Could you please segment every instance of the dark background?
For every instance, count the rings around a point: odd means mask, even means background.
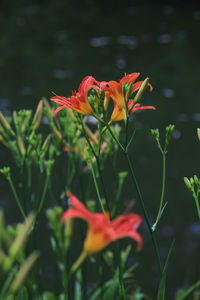
[[[137,176],[142,189],[147,208],[153,220],[157,210],[161,191],[161,157],[150,135],[150,128],[159,128],[163,135],[166,124],[175,124],[176,128],[167,158],[167,190],[165,199],[168,205],[158,231],[163,262],[166,257],[171,241],[175,238],[176,242],[169,269],[167,292],[171,300],[176,290],[181,287],[186,288],[200,278],[199,254],[200,246],[200,227],[194,202],[183,181],[184,176],[199,175],[199,143],[196,132],[200,119],[200,72],[200,6],[199,1],[122,1],[53,1],[22,1],[0,1],[0,111],[9,116],[13,110],[35,108],[43,95],[48,99],[52,96],[51,91],[64,96],[71,96],[71,90],[76,89],[83,78],[88,75],[92,75],[98,80],[119,80],[125,73],[141,72],[141,80],[148,76],[154,89],[152,93],[146,93],[144,100],[145,105],[153,105],[158,109],[154,112],[147,112],[136,116],[137,135],[131,151]],[[152,249],[147,235],[143,251],[136,256],[141,265],[136,274],[137,281],[144,291],[155,295],[156,283],[156,267],[154,267]],[[5,212],[8,222],[15,222],[19,220],[7,182],[1,177],[0,186],[1,190],[0,205]],[[13,163],[9,154],[0,144],[0,167]],[[124,207],[134,196],[128,184],[123,192]],[[125,169],[123,160],[120,160],[120,169]],[[45,251],[49,248],[43,244]],[[46,282],[46,289],[50,288]]]

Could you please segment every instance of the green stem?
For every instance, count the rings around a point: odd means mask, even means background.
[[[117,213],[118,208],[119,204],[120,197],[123,185],[123,184],[119,179],[118,183],[118,187],[115,198],[115,204],[112,211],[112,215],[114,218]]]
[[[50,174],[47,174],[44,187],[42,195],[37,211],[37,215],[39,214],[42,208],[44,202],[48,187],[50,179]]]
[[[98,185],[96,177],[93,166],[92,161],[91,163],[91,169],[94,182],[96,191],[97,193],[98,198],[102,212],[105,213],[104,207],[101,199],[101,195],[100,194]]]
[[[163,164],[162,181],[162,189],[160,203],[159,209],[157,215],[156,220],[153,226],[152,225],[152,230],[155,231],[158,223],[162,214],[163,208],[164,195],[165,191],[166,175],[166,151],[162,151],[162,160]]]
[[[85,259],[86,259],[87,255],[87,254],[84,250],[79,257],[73,265],[71,269],[71,275],[77,271],[82,264]]]
[[[116,142],[123,152],[125,151],[125,149],[119,141],[115,136],[112,131],[109,125],[110,124],[106,124],[106,127],[114,140]]]
[[[109,213],[110,211],[108,201],[108,200],[104,184],[102,175],[100,166],[99,157],[96,153],[88,137],[84,127],[83,121],[80,118],[80,120],[82,127],[83,133],[90,148],[96,160],[97,164],[98,171],[100,180],[102,185],[103,192],[106,203],[107,209]],[[95,183],[95,188],[97,185],[97,180]],[[100,204],[101,205],[102,205],[101,201]],[[91,164],[92,166],[92,163]],[[95,177],[96,179],[96,176]]]
[[[125,150],[127,148],[128,140],[128,128],[129,120],[128,111],[127,114],[127,119],[125,121]]]
[[[162,270],[160,258],[157,242],[155,237],[154,232],[152,229],[146,209],[144,203],[139,187],[134,173],[130,159],[128,153],[125,151],[124,153],[127,161],[131,176],[132,180],[134,184],[138,195],[139,201],[143,211],[144,216],[149,232],[151,236],[152,241],[155,254],[158,266],[159,272],[161,274],[162,274]]]
[[[97,155],[96,159],[97,165],[99,176],[101,183],[104,196],[106,203],[106,208],[109,213],[110,211],[109,203],[108,201],[107,194],[106,192],[104,183],[101,170],[99,158]]]
[[[26,219],[26,215],[23,209],[17,194],[13,183],[11,178],[9,175],[8,180],[10,185],[15,199],[22,215],[23,215],[24,219]]]
[[[200,219],[200,208],[198,196],[199,196],[199,190],[196,195],[195,192],[193,195],[194,197],[197,209],[197,211],[199,219]]]
[[[119,276],[120,294],[121,298],[119,299],[126,300],[126,298],[127,300],[124,286],[123,277],[123,273],[121,261],[121,257],[120,252],[119,243],[117,240],[117,260],[119,267]]]

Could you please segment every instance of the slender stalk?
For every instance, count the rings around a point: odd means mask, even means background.
[[[9,175],[8,180],[10,185],[15,199],[22,215],[24,218],[25,219],[26,219],[26,215],[23,208],[22,207],[22,206],[19,199],[13,183],[11,178]]]
[[[103,192],[106,203],[106,207],[108,212],[110,212],[110,210],[107,194],[105,188],[105,187],[102,174],[100,164],[99,157],[96,157],[97,166],[100,180],[101,182]]]
[[[119,299],[126,300],[126,298],[127,300],[124,286],[123,277],[123,273],[121,261],[121,257],[120,252],[119,243],[117,240],[116,244],[117,242],[116,252],[117,256],[117,260],[119,267],[119,282],[120,294],[121,298]]]
[[[81,119],[80,120],[82,127],[83,133],[90,148],[96,160],[97,164],[98,171],[100,180],[102,185],[102,188],[104,196],[105,199],[108,212],[110,212],[108,200],[104,184],[102,175],[100,166],[99,157],[96,153],[87,135],[85,130],[84,125]],[[95,184],[95,188],[97,183],[97,181]],[[100,204],[101,206],[101,201]]]
[[[197,209],[197,211],[199,219],[200,219],[200,211],[199,198],[198,200],[199,192],[200,192],[198,189],[197,194],[194,192],[193,193],[193,197],[194,197]]]
[[[124,153],[127,161],[131,176],[131,177],[136,189],[140,203],[141,206],[143,211],[145,220],[152,240],[154,250],[157,262],[160,275],[161,273],[162,275],[162,270],[160,258],[157,242],[155,237],[154,232],[152,229],[149,219],[144,203],[139,187],[134,173],[130,159],[128,153],[125,151]]]
[[[87,255],[87,254],[84,250],[79,257],[73,265],[71,269],[71,275],[77,271],[82,264],[85,259],[86,259]]]
[[[115,141],[124,153],[125,149],[119,141],[115,136],[112,131],[108,123],[107,125],[106,123],[106,127],[111,135],[114,141]]]
[[[166,151],[162,151],[162,160],[163,164],[162,179],[162,187],[160,203],[159,208],[157,215],[156,220],[153,226],[152,225],[152,230],[155,231],[158,223],[162,214],[163,208],[164,195],[165,191],[166,175]]]
[[[37,215],[39,214],[42,208],[46,195],[49,184],[50,178],[50,174],[47,174],[44,187],[42,195],[37,211]]]
[[[101,195],[100,194],[98,185],[96,177],[92,163],[91,162],[91,166],[92,176],[94,181],[95,187],[97,194],[101,209],[104,214],[105,212],[104,207],[101,199]]]

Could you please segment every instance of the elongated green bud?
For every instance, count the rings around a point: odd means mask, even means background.
[[[7,143],[4,138],[0,133],[0,141],[4,146],[8,147],[8,143]]]
[[[190,180],[186,177],[184,177],[184,181],[189,190],[191,190],[191,185]]]
[[[195,174],[194,177],[194,181],[197,186],[199,184],[199,180],[197,176]]]
[[[23,140],[21,136],[18,136],[17,140],[18,142],[18,146],[20,151],[23,157],[25,155],[26,151]]]
[[[13,258],[15,258],[18,254],[24,247],[27,240],[30,232],[32,228],[35,218],[35,216],[32,212],[27,218],[25,222],[22,226],[19,233],[18,234],[11,246],[9,250],[9,255]]]
[[[53,126],[53,131],[56,138],[60,143],[62,141],[62,137],[61,133],[57,130],[56,126]]]
[[[48,113],[49,116],[53,118],[54,114],[53,110],[46,99],[44,98],[42,99],[47,113]]]
[[[33,119],[32,126],[33,131],[37,130],[40,124],[41,119],[43,111],[43,102],[44,101],[40,100],[36,110],[36,112]]]
[[[45,140],[42,146],[41,150],[42,154],[45,154],[50,144],[51,139],[51,135],[49,134]]]
[[[154,138],[158,141],[159,141],[159,129],[158,128],[156,129],[151,129],[151,133]]]
[[[200,139],[200,128],[197,128],[197,133],[199,141]]]
[[[170,126],[169,124],[166,128],[166,134],[165,143],[165,147],[167,147],[171,139],[173,132],[175,128],[175,126],[170,124]]]
[[[148,76],[143,82],[135,97],[134,96],[133,106],[137,103],[139,102],[143,95],[148,85],[149,80]],[[131,111],[133,107],[131,107],[130,111]]]
[[[10,133],[14,136],[15,135],[10,125],[6,119],[0,111],[0,121],[5,128],[6,129],[10,132],[8,133]]]
[[[127,97],[127,103],[129,101],[132,95],[133,87],[133,83],[131,82],[128,88]]]
[[[69,219],[65,222],[64,231],[64,236],[65,240],[64,245],[65,250],[67,251],[69,247],[71,237],[73,229],[74,220],[73,219]]]
[[[34,265],[39,256],[39,253],[36,251],[35,251],[26,259],[23,265],[17,274],[10,287],[10,292],[11,294],[15,294],[20,288],[23,284],[28,276]]]

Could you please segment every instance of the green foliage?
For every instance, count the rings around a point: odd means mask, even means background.
[[[26,220],[23,224],[19,224],[15,227],[11,226],[5,227],[3,214],[0,210],[0,221],[1,225],[0,232],[0,270],[1,274],[0,285],[0,299],[3,300],[21,299],[24,300],[28,299],[27,291],[24,285],[26,281],[29,281],[29,274],[33,268],[37,260],[39,255],[37,251],[32,252],[28,257],[26,257],[25,248],[30,234],[33,228],[35,216],[30,214]]]

